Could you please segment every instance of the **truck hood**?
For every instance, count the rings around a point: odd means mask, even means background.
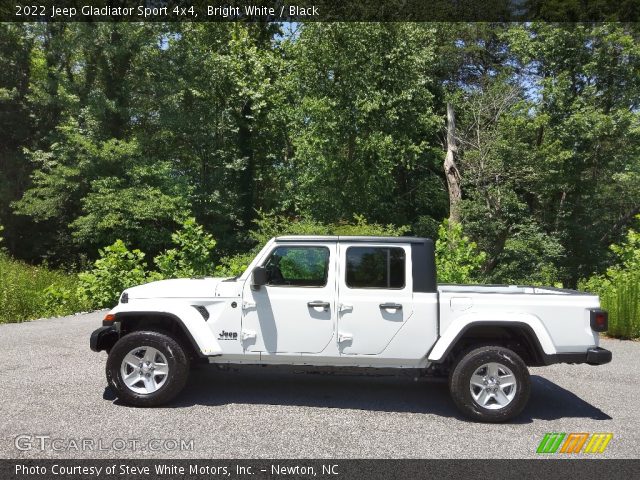
[[[125,290],[129,300],[142,299],[163,298],[167,299],[204,298],[212,298],[216,296],[216,288],[225,278],[196,278],[192,279],[173,279],[157,281],[129,288]]]

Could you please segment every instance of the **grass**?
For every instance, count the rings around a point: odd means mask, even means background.
[[[609,312],[609,324],[608,335],[620,338],[636,338],[640,337],[640,272],[634,272],[616,276],[601,292],[601,306]]]
[[[85,310],[86,306],[77,293],[78,280],[77,276],[39,266],[32,266],[12,259],[0,252],[0,323],[20,322],[45,317],[66,315]]]

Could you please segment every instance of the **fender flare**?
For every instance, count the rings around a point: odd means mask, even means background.
[[[222,355],[222,350],[215,336],[202,316],[193,306],[182,303],[178,304],[170,302],[159,302],[155,300],[151,302],[143,301],[137,301],[133,304],[119,305],[109,312],[116,317],[116,322],[120,322],[128,317],[144,315],[169,318],[175,322],[190,341],[196,352],[202,357],[217,356]]]
[[[504,313],[499,315],[471,314],[458,317],[445,331],[435,344],[427,357],[428,362],[438,363],[442,362],[466,331],[476,326],[491,326],[523,328],[532,339],[537,350],[543,361],[550,356],[556,354],[556,350],[549,334],[541,320],[534,315],[521,313],[513,314]]]

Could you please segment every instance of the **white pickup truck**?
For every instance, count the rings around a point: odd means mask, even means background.
[[[424,238],[402,237],[288,236],[271,239],[238,278],[203,278],[164,280],[130,288],[122,293],[118,305],[107,314],[101,327],[91,334],[90,349],[109,352],[106,368],[107,380],[122,401],[139,406],[157,406],[175,397],[186,384],[191,363],[280,365],[412,369],[422,374],[448,375],[452,399],[464,414],[478,421],[503,422],[519,414],[526,404],[531,387],[527,366],[541,366],[559,362],[598,365],[611,361],[611,352],[598,347],[599,333],[608,329],[607,313],[599,308],[599,297],[566,289],[513,286],[475,286],[437,285],[433,241]]]

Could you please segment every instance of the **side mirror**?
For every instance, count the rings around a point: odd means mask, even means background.
[[[266,285],[268,281],[266,268],[262,266],[257,266],[259,267],[255,267],[252,273],[252,287],[257,290],[263,285]]]

